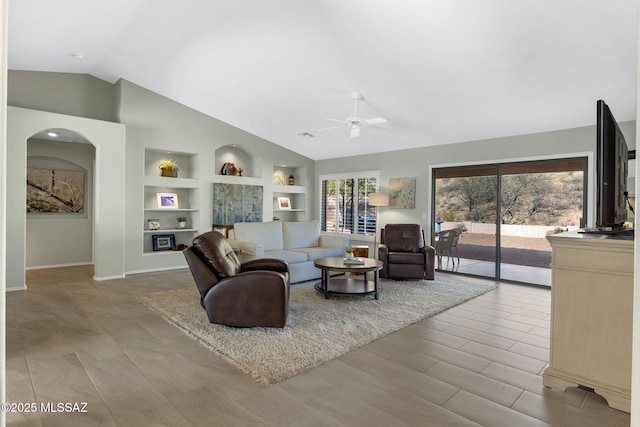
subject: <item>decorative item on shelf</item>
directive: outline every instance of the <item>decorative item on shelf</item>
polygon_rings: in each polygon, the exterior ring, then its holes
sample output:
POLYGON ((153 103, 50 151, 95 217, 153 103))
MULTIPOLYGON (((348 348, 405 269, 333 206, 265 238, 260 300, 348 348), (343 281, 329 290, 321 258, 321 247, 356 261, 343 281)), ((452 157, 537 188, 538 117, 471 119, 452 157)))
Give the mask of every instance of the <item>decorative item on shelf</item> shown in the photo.
POLYGON ((160 220, 158 219, 148 219, 148 230, 159 230, 160 228, 160 220))
POLYGON ((280 170, 275 170, 273 176, 273 183, 276 185, 284 185, 286 184, 286 180, 284 172, 280 170))
POLYGON ((185 244, 178 244, 172 249, 175 251, 182 251, 188 248, 189 246, 185 244))
POLYGON ((178 228, 185 228, 186 224, 187 218, 183 216, 178 216, 180 217, 177 217, 178 224, 178 228))
POLYGON ((166 177, 177 177, 177 173, 179 169, 176 162, 174 160, 168 159, 170 160, 162 160, 159 164, 159 168, 161 171, 161 176, 166 177))
POLYGON ((354 257, 354 248, 351 246, 347 246, 345 249, 345 259, 353 259, 354 257))
POLYGON ((241 176, 241 174, 243 170, 242 168, 237 168, 234 163, 230 162, 225 162, 221 168, 220 173, 222 175, 237 176, 241 176))
POLYGON ((273 216, 273 221, 279 221, 279 218, 277 216, 273 216))
POLYGON ((153 251, 170 251, 174 249, 175 243, 175 234, 159 234, 157 235, 152 235, 153 247, 153 251))
POLYGON ((277 200, 278 205, 278 209, 285 210, 290 210, 291 208, 291 203, 289 198, 287 197, 278 197, 277 200))
POLYGON ((294 176, 292 175, 290 175, 288 179, 288 185, 294 185, 295 181, 294 176))
POLYGON ((157 205, 159 209, 178 209, 179 207, 178 201, 178 197, 176 193, 157 193, 157 205))

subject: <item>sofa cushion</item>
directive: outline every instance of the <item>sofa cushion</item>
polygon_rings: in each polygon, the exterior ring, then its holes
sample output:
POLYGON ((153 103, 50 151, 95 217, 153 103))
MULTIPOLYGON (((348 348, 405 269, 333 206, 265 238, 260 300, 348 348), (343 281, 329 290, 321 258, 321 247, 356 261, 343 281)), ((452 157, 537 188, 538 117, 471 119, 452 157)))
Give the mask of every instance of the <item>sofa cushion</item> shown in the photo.
POLYGON ((283 242, 282 223, 279 221, 271 221, 273 222, 253 223, 238 223, 234 224, 234 229, 235 237, 237 240, 262 244, 265 252, 275 250, 283 250, 283 242))
POLYGON ((317 247, 320 234, 320 230, 318 221, 310 221, 306 222, 285 222, 282 224, 283 230, 283 245, 284 249, 292 249, 313 247, 317 247))
POLYGON ((305 253, 297 251, 283 250, 275 250, 273 251, 265 251, 264 256, 266 258, 273 258, 285 261, 289 264, 302 263, 308 261, 308 255, 305 253))
POLYGON ((344 255, 344 249, 335 247, 313 247, 311 248, 300 248, 290 250, 293 252, 300 252, 305 253, 309 261, 314 261, 325 257, 340 256, 344 255))

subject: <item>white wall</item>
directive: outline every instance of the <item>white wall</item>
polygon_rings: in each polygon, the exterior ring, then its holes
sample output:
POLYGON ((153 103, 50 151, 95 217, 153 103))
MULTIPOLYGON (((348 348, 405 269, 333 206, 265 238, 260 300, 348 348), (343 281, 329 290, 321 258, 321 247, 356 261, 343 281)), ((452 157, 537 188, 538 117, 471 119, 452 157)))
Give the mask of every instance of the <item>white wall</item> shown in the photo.
POLYGON ((27 213, 26 234, 26 268, 43 268, 47 267, 89 264, 93 263, 93 177, 95 150, 92 144, 82 143, 61 142, 45 140, 30 139, 27 144, 27 167, 37 168, 81 171, 85 173, 85 197, 83 213, 27 213))
POLYGON ((25 189, 27 140, 40 131, 52 128, 71 129, 93 143, 96 148, 95 189, 100 196, 95 199, 95 235, 94 239, 95 267, 94 276, 97 281, 124 276, 124 201, 125 181, 124 159, 125 147, 125 127, 119 124, 59 114, 13 107, 7 107, 7 158, 12 159, 7 165, 7 204, 6 209, 7 241, 11 242, 11 250, 7 255, 6 283, 8 289, 26 289, 25 275, 26 259, 26 193, 25 189))

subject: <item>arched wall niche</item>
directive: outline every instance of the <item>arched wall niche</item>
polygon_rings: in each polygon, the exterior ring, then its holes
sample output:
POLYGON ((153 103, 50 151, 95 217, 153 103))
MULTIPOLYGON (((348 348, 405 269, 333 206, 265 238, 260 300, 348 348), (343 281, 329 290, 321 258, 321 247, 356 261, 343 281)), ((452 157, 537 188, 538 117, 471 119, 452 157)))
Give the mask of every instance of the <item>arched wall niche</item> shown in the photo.
POLYGON ((56 130, 55 137, 37 135, 27 140, 27 169, 26 192, 27 197, 26 220, 26 268, 31 269, 66 266, 93 264, 94 192, 94 179, 95 147, 90 141, 71 131, 60 132, 56 130))
POLYGON ((224 175, 222 168, 225 163, 233 163, 236 168, 242 168, 242 172, 241 175, 247 177, 261 177, 262 173, 262 167, 260 163, 261 157, 251 156, 241 145, 235 144, 220 146, 215 152, 215 164, 216 168, 215 173, 219 175, 224 175))
POLYGON ((47 129, 70 129, 90 141, 95 147, 94 247, 94 280, 104 280, 124 277, 124 243, 125 145, 126 141, 125 126, 121 124, 9 106, 7 112, 7 200, 6 215, 7 227, 6 240, 11 243, 12 251, 7 251, 6 286, 7 290, 26 289, 25 271, 26 265, 26 199, 25 190, 27 159, 27 140, 47 129))

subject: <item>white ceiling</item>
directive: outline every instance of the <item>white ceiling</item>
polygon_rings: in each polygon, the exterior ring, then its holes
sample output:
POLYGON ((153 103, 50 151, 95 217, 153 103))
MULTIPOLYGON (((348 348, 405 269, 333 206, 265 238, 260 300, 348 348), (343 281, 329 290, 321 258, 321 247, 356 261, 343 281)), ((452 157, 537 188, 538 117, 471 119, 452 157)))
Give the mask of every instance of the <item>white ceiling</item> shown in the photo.
POLYGON ((9 24, 9 69, 87 73, 110 82, 125 79, 313 159, 320 159, 594 125, 597 99, 605 99, 619 122, 636 119, 637 0, 179 0, 17 0, 10 3, 9 24), (359 104, 359 117, 386 117, 388 124, 363 128, 359 138, 349 138, 348 129, 314 130, 336 125, 327 118, 343 119, 353 114, 351 93, 360 91, 366 99, 359 104), (297 135, 305 130, 317 136, 308 140, 297 135), (86 55, 82 61, 71 56, 76 52, 86 55))

